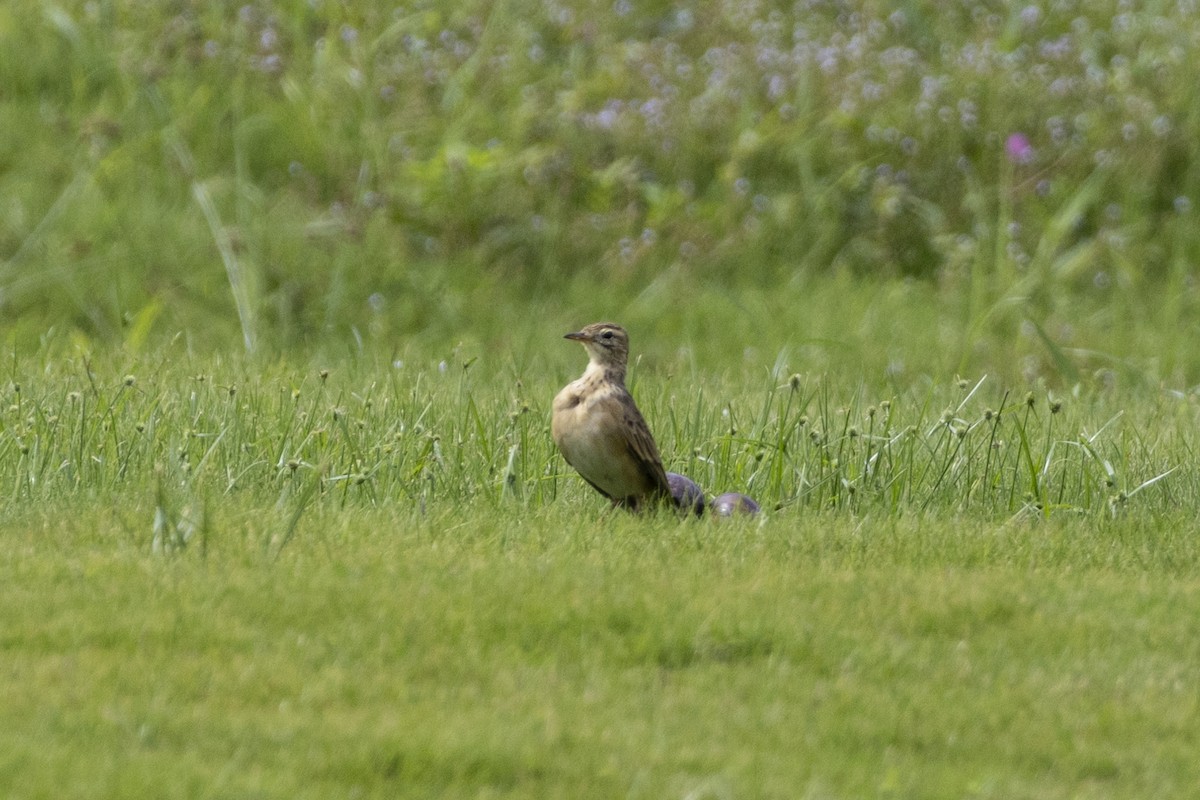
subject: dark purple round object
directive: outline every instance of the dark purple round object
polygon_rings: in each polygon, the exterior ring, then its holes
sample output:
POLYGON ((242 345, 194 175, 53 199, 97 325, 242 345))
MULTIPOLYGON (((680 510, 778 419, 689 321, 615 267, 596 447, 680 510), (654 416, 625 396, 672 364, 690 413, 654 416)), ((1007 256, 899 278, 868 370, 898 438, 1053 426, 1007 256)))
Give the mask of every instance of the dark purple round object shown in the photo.
POLYGON ((720 495, 713 499, 710 506, 714 514, 728 517, 743 514, 751 516, 760 513, 760 508, 756 501, 744 494, 733 492, 729 492, 720 495))
POLYGON ((666 472, 668 484, 676 506, 683 511, 691 511, 699 516, 703 514, 705 506, 704 492, 698 484, 687 477, 678 473, 666 472))

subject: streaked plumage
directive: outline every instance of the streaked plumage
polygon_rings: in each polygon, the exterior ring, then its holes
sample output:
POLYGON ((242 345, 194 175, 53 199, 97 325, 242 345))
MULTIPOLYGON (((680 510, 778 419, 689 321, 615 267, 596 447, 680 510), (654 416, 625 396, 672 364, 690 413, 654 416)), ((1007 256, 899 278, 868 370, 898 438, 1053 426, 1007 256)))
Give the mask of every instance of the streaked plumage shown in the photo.
POLYGON ((564 337, 582 343, 589 354, 589 364, 583 375, 565 387, 554 399, 551 429, 554 440, 566 460, 592 486, 616 505, 634 510, 672 497, 656 444, 646 423, 624 383, 629 350, 627 333, 621 326, 611 323, 595 323, 564 337))

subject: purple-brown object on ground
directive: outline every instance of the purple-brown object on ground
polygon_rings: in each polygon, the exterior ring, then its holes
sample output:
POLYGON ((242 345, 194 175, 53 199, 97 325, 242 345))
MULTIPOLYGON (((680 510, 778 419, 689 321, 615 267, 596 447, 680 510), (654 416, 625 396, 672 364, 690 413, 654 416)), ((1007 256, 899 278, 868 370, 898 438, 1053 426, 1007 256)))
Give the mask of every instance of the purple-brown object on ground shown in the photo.
POLYGON ((706 504, 703 491, 699 485, 688 477, 677 473, 666 472, 668 484, 676 506, 683 511, 692 511, 698 516, 703 515, 706 504))
POLYGON ((714 515, 727 517, 742 514, 752 516, 760 513, 760 508, 756 501, 744 494, 733 492, 718 495, 709 505, 714 515))

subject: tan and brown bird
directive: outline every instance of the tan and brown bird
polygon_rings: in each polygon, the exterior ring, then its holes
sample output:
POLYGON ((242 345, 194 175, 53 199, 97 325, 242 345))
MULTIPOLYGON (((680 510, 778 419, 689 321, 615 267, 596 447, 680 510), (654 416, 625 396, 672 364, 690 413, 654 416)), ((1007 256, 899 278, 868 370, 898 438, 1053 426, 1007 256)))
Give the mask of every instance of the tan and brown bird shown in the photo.
POLYGON ((668 482, 654 438, 625 384, 629 345, 628 335, 621 326, 611 323, 593 323, 579 331, 566 334, 564 338, 580 342, 588 352, 589 363, 583 375, 562 389, 553 402, 552 437, 565 459, 592 486, 616 505, 635 511, 671 498, 668 482))

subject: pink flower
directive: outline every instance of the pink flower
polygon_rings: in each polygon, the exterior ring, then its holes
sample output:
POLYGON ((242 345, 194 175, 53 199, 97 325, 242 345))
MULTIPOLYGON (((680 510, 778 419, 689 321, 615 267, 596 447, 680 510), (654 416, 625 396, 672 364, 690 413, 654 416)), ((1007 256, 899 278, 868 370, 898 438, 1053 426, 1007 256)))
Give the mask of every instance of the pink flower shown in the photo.
POLYGON ((1035 154, 1034 148, 1026 135, 1019 132, 1014 132, 1007 137, 1005 144, 1005 151, 1008 158, 1013 164, 1027 164, 1033 161, 1035 154))

